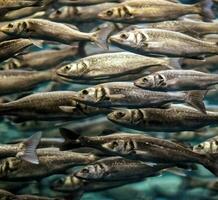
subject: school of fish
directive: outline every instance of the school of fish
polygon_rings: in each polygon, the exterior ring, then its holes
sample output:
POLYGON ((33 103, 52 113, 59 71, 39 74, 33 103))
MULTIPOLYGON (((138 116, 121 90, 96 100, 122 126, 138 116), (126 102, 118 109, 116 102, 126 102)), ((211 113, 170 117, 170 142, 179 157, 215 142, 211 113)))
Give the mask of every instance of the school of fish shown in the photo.
POLYGON ((183 1, 175 0, 0 0, 0 200, 145 200, 218 200, 218 38, 218 0, 183 1))

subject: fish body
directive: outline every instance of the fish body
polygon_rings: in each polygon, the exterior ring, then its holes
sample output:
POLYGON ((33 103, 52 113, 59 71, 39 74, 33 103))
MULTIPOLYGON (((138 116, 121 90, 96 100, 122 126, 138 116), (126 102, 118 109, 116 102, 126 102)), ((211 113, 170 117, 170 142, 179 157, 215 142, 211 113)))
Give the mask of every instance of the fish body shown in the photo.
POLYGON ((131 31, 124 31, 110 37, 110 41, 115 44, 115 45, 132 52, 144 55, 163 55, 172 57, 200 58, 204 55, 216 55, 218 52, 218 47, 216 43, 203 41, 187 35, 182 33, 171 31, 159 29, 135 29, 131 31))
POLYGON ((82 6, 78 7, 74 6, 65 6, 60 8, 56 11, 51 12, 48 16, 49 19, 54 21, 63 22, 87 22, 92 21, 97 19, 97 17, 98 13, 102 11, 115 5, 116 5, 116 3, 112 3, 106 2, 108 3, 103 3, 95 5, 87 6, 82 6))
POLYGON ((69 45, 70 45, 74 42, 79 41, 88 41, 95 42, 100 45, 100 46, 105 47, 105 41, 108 35, 107 30, 107 28, 104 29, 100 31, 89 33, 87 33, 81 32, 70 25, 54 22, 48 20, 40 19, 34 19, 28 18, 23 20, 19 20, 6 24, 7 25, 1 27, 0 30, 1 31, 7 34, 16 36, 17 37, 30 38, 28 37, 35 38, 45 40, 54 41, 69 45))
POLYGON ((164 58, 158 58, 142 56, 140 55, 127 52, 119 52, 115 53, 109 53, 97 54, 80 59, 62 67, 57 70, 57 74, 61 76, 65 77, 69 79, 77 79, 78 81, 83 80, 88 80, 92 81, 93 79, 98 80, 105 80, 122 76, 130 74, 138 74, 143 71, 147 71, 148 75, 152 71, 163 69, 171 68, 171 63, 170 59, 164 58))
POLYGON ((34 45, 34 41, 27 39, 14 39, 12 40, 4 41, 0 43, 0 62, 2 62, 10 58, 16 54, 20 52, 26 48, 31 46, 34 45))
POLYGON ((218 121, 218 116, 216 112, 208 112, 205 114, 199 112, 191 108, 185 107, 180 107, 175 106, 165 109, 151 108, 139 109, 114 111, 108 115, 108 119, 114 122, 124 126, 138 130, 149 131, 165 132, 178 131, 193 131, 206 126, 212 125, 216 125, 218 121))
POLYGON ((197 21, 186 19, 184 20, 165 21, 161 22, 153 23, 148 23, 141 26, 142 28, 161 29, 178 32, 183 33, 189 35, 193 37, 201 37, 208 34, 217 34, 218 32, 218 26, 217 22, 208 23, 208 22, 197 21))
POLYGON ((101 109, 81 104, 75 101, 74 98, 76 94, 75 92, 67 91, 58 91, 56 92, 52 92, 38 93, 27 96, 11 102, 0 105, 0 113, 9 116, 16 116, 24 120, 28 120, 32 119, 39 120, 43 120, 48 121, 46 120, 68 119, 78 119, 86 117, 91 115, 100 114, 106 112, 110 112, 105 109, 101 109))
POLYGON ((53 70, 47 71, 40 71, 42 72, 37 71, 33 71, 15 70, 4 70, 0 71, 0 95, 11 94, 26 91, 27 91, 35 87, 39 84, 54 80, 57 80, 53 70))
POLYGON ((63 61, 72 59, 77 53, 77 47, 68 47, 58 50, 46 50, 34 52, 26 53, 28 54, 19 55, 14 58, 12 58, 5 62, 2 66, 2 68, 6 70, 11 69, 17 69, 30 68, 36 70, 47 69, 52 68, 58 65, 63 61))
POLYGON ((192 70, 165 70, 163 71, 159 71, 143 77, 135 81, 134 84, 139 87, 142 88, 150 90, 163 91, 178 91, 197 90, 207 90, 211 88, 218 83, 218 77, 216 74, 212 74, 200 72, 192 70))
POLYGON ((78 6, 85 6, 89 5, 98 4, 110 2, 117 2, 117 0, 58 0, 58 3, 61 4, 65 5, 78 6))
POLYGON ((110 158, 105 158, 100 160, 90 165, 83 167, 82 169, 75 173, 75 176, 82 179, 96 181, 118 181, 125 180, 138 179, 142 179, 147 177, 156 175, 160 170, 169 167, 169 165, 151 166, 147 165, 147 164, 140 161, 126 159, 121 157, 108 157, 110 158))
POLYGON ((137 1, 133 0, 129 0, 131 1, 126 1, 113 7, 99 13, 98 17, 101 19, 106 20, 117 22, 129 23, 152 22, 165 21, 175 19, 188 14, 199 14, 203 16, 205 21, 209 21, 214 18, 214 14, 211 10, 212 5, 212 1, 203 1, 197 4, 190 5, 178 3, 162 0, 155 1, 151 0, 139 0, 137 1))
POLYGON ((80 102, 99 107, 126 107, 131 108, 154 107, 160 107, 167 103, 174 102, 180 103, 185 102, 189 103, 195 107, 203 112, 204 108, 203 104, 199 106, 201 103, 197 105, 192 103, 192 93, 173 93, 157 92, 148 90, 144 90, 135 86, 130 82, 110 82, 112 83, 107 83, 88 88, 78 92, 76 99, 80 102))
POLYGON ((65 151, 60 151, 57 149, 53 148, 49 148, 47 149, 38 149, 37 151, 37 155, 39 160, 39 164, 33 164, 19 159, 14 157, 11 157, 4 159, 0 161, 0 175, 1 179, 8 180, 32 180, 32 179, 44 177, 55 173, 62 172, 63 172, 68 168, 75 166, 87 164, 96 161, 97 157, 91 154, 87 154, 77 153, 65 151))
POLYGON ((3 8, 10 8, 15 9, 25 7, 37 6, 41 6, 43 3, 43 1, 37 0, 38 1, 34 0, 0 0, 0 6, 1 10, 3 8))

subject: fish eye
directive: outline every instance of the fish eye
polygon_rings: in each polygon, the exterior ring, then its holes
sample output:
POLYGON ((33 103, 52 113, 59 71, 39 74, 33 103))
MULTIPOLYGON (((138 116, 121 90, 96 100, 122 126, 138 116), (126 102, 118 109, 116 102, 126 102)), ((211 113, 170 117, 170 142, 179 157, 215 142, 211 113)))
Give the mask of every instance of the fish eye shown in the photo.
POLYGON ((121 118, 125 116, 125 113, 121 112, 117 112, 116 116, 119 118, 121 118))
POLYGON ((13 28, 13 24, 11 23, 9 23, 8 26, 8 28, 13 28))
POLYGON ((148 82, 148 80, 145 76, 142 80, 144 82, 148 82))
POLYGON ((120 38, 125 39, 129 38, 128 37, 128 35, 124 33, 123 32, 120 36, 120 38))
POLYGON ((89 92, 87 90, 83 90, 82 93, 84 95, 88 95, 89 92))
POLYGON ((200 143, 197 147, 201 149, 203 149, 203 145, 201 144, 200 143))
POLYGON ((56 13, 58 15, 60 15, 62 12, 59 10, 57 10, 56 13))
POLYGON ((112 141, 112 148, 114 148, 118 146, 118 142, 114 141, 113 143, 112 141))
POLYGON ((70 66, 68 65, 66 65, 65 68, 65 70, 70 70, 70 66))
POLYGON ((109 10, 106 12, 107 16, 112 16, 113 15, 113 11, 109 10))
POLYGON ((87 174, 85 173, 89 173, 89 170, 86 168, 85 168, 81 170, 81 172, 87 174))

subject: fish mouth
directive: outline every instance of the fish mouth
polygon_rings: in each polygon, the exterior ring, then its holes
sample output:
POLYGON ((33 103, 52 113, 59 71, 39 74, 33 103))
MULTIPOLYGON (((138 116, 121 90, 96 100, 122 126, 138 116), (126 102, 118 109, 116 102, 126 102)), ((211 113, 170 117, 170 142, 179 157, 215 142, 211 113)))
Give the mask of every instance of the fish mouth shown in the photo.
POLYGON ((9 31, 9 28, 8 27, 4 27, 4 26, 0 28, 0 31, 6 33, 10 32, 9 31))

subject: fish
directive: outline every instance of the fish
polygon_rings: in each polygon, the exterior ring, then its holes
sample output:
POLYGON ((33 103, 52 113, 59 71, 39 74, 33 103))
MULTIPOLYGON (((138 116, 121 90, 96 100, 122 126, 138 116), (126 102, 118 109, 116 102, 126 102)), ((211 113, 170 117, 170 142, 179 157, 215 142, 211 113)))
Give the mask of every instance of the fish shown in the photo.
POLYGON ((24 7, 41 6, 43 5, 43 0, 21 0, 23 1, 15 0, 0 0, 0 6, 1 10, 3 8, 11 8, 15 9, 24 7))
POLYGON ((82 179, 96 181, 122 181, 136 179, 142 180, 144 178, 148 177, 155 176, 162 170, 169 167, 171 165, 158 165, 150 166, 147 164, 143 162, 136 160, 131 160, 120 157, 107 157, 109 158, 104 158, 99 160, 92 164, 86 166, 81 169, 75 173, 75 176, 82 179))
POLYGON ((132 74, 139 74, 143 71, 147 71, 148 75, 152 71, 158 71, 162 69, 170 69, 174 68, 171 65, 172 61, 167 58, 158 58, 142 56, 140 55, 127 52, 115 52, 113 53, 107 53, 97 54, 83 58, 82 58, 71 63, 61 67, 57 70, 57 74, 73 81, 75 78, 77 82, 84 80, 85 82, 88 80, 92 81, 93 79, 98 80, 110 80, 111 78, 115 78, 121 76, 132 74))
POLYGON ((202 16, 205 21, 211 21, 211 19, 214 19, 214 14, 211 9, 213 2, 209 0, 198 2, 200 3, 190 5, 162 0, 155 1, 153 0, 139 0, 137 1, 133 0, 129 0, 119 4, 111 8, 107 9, 103 11, 98 14, 99 19, 111 21, 115 22, 130 23, 153 22, 165 21, 170 20, 177 19, 182 16, 189 14, 198 14, 202 16))
POLYGON ((16 157, 24 160, 31 163, 36 164, 39 162, 36 153, 36 149, 39 143, 40 143, 41 135, 42 135, 41 132, 38 132, 30 137, 29 139, 23 141, 16 144, 1 144, 0 147, 0 159, 6 158, 9 157, 16 157))
POLYGON ((111 111, 108 109, 103 109, 95 107, 87 106, 88 105, 78 103, 74 98, 77 92, 69 91, 56 91, 54 92, 41 92, 30 95, 25 96, 14 101, 8 102, 9 103, 0 104, 0 114, 6 116, 16 116, 18 119, 18 121, 24 121, 33 119, 36 120, 45 121, 61 119, 70 120, 75 119, 79 119, 94 115, 107 113, 111 111))
POLYGON ((36 70, 44 70, 52 68, 59 65, 60 64, 64 61, 73 59, 76 55, 78 53, 78 49, 77 45, 72 47, 68 47, 62 48, 58 50, 44 50, 35 52, 31 52, 23 54, 18 55, 10 59, 2 64, 1 68, 5 70, 14 69, 22 69, 26 68, 36 70))
POLYGON ((198 59, 202 59, 207 56, 214 55, 218 55, 218 46, 216 42, 209 42, 198 39, 182 33, 173 31, 158 29, 135 29, 131 31, 121 31, 120 33, 110 36, 109 40, 113 44, 121 48, 131 52, 136 53, 143 55, 154 55, 158 56, 162 55, 170 57, 181 57, 198 59))
POLYGON ((134 82, 135 86, 148 90, 161 91, 180 91, 199 90, 209 90, 215 87, 216 84, 218 84, 218 75, 200 72, 193 70, 162 70, 143 77, 139 79, 134 82))
POLYGON ((28 91, 36 87, 38 84, 47 82, 52 81, 61 81, 58 77, 55 72, 55 68, 47 71, 38 71, 18 70, 1 70, 0 73, 0 95, 10 94, 28 91))
POLYGON ((108 29, 106 28, 102 29, 102 30, 90 33, 80 32, 79 30, 75 30, 73 26, 42 19, 36 19, 26 18, 28 19, 19 20, 11 22, 1 27, 0 30, 1 31, 9 35, 12 35, 18 37, 27 38, 31 37, 32 38, 45 40, 54 41, 65 44, 70 45, 74 42, 79 41, 89 41, 94 42, 98 45, 103 48, 107 48, 106 39, 107 41, 108 33, 108 29))
POLYGON ((206 126, 215 125, 218 123, 218 116, 217 112, 207 112, 207 114, 202 113, 190 107, 178 106, 173 106, 164 109, 158 108, 132 109, 124 109, 116 110, 111 113, 107 116, 109 120, 120 125, 137 130, 146 131, 166 132, 177 131, 193 131, 202 128, 206 126))
POLYGON ((48 176, 52 174, 59 173, 63 173, 67 169, 73 167, 91 163, 99 158, 92 154, 78 153, 66 151, 59 151, 59 149, 53 148, 47 148, 45 149, 37 149, 37 155, 39 160, 39 164, 33 164, 19 159, 15 157, 9 157, 5 159, 0 160, 0 174, 1 180, 11 180, 15 181, 22 180, 36 180, 40 178, 48 176))
MULTIPOLYGON (((90 137, 86 136, 80 136, 77 134, 62 134, 67 139, 68 136, 68 146, 71 141, 72 148, 77 144, 83 146, 87 146, 99 149, 100 150, 109 154, 124 157, 128 159, 142 161, 152 163, 174 163, 172 164, 196 163, 201 164, 205 167, 215 175, 218 176, 218 164, 215 159, 208 156, 204 154, 200 154, 193 151, 188 147, 182 144, 168 140, 158 138, 134 133, 133 134, 121 132, 122 133, 116 133, 104 136, 94 136, 90 137)), ((64 149, 64 143, 63 146, 64 149)))
POLYGON ((116 2, 119 0, 58 0, 57 2, 62 5, 67 5, 80 6, 84 6, 98 4, 110 2, 116 2))
POLYGON ((153 23, 149 23, 143 24, 140 28, 158 29, 162 29, 172 31, 178 32, 189 35, 193 37, 201 38, 205 35, 212 34, 217 34, 218 32, 218 27, 217 29, 218 24, 216 21, 210 22, 211 23, 200 21, 196 21, 188 19, 183 19, 185 20, 176 20, 159 22, 153 23))
POLYGON ((92 181, 78 178, 74 175, 76 174, 74 173, 67 176, 56 181, 52 184, 52 188, 57 191, 67 192, 71 192, 77 190, 79 190, 83 193, 88 192, 105 191, 104 190, 118 187, 143 180, 141 179, 136 180, 118 181, 92 181))
POLYGON ((93 106, 109 108, 112 107, 123 107, 132 108, 155 107, 162 107, 167 104, 172 102, 176 103, 186 103, 190 105, 204 113, 205 113, 205 109, 204 104, 202 100, 205 94, 205 91, 201 92, 197 91, 193 92, 193 91, 186 93, 169 93, 152 91, 148 90, 144 90, 135 86, 132 82, 111 82, 102 84, 87 88, 78 92, 75 98, 77 101, 93 106))
POLYGON ((215 155, 217 154, 218 156, 218 136, 214 136, 216 137, 209 138, 208 140, 204 141, 201 143, 193 146, 193 151, 198 153, 205 154, 210 154, 215 155))
POLYGON ((100 12, 113 6, 117 4, 116 3, 108 2, 99 4, 95 5, 87 6, 83 6, 77 7, 79 6, 64 6, 59 8, 59 9, 54 11, 49 14, 48 15, 48 19, 49 19, 53 21, 69 23, 76 22, 88 22, 92 21, 97 20, 97 14, 100 12))
POLYGON ((35 45, 35 46, 40 47, 41 47, 41 42, 39 41, 35 41, 28 39, 13 39, 11 40, 0 42, 0 63, 10 58, 20 52, 28 47, 35 45))
POLYGON ((24 194, 20 195, 16 195, 8 191, 1 189, 0 190, 0 199, 6 199, 10 200, 8 199, 15 200, 62 200, 60 199, 64 200, 64 198, 52 198, 39 196, 33 195, 24 194))
POLYGON ((207 57, 203 60, 199 60, 187 58, 182 58, 177 62, 179 62, 182 69, 187 69, 204 70, 206 67, 206 70, 208 65, 210 67, 210 71, 215 71, 216 69, 216 65, 218 60, 218 56, 216 55, 214 55, 212 56, 207 57))

